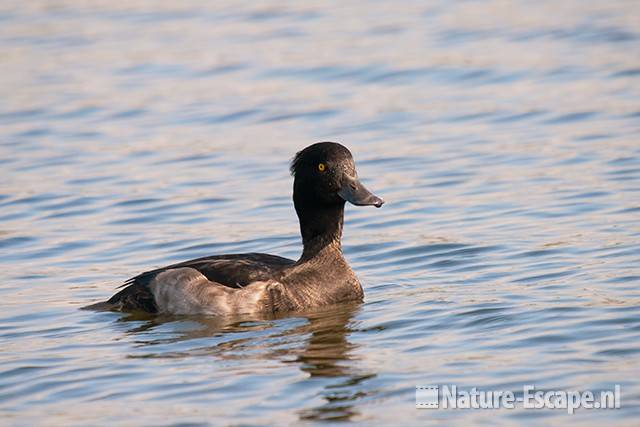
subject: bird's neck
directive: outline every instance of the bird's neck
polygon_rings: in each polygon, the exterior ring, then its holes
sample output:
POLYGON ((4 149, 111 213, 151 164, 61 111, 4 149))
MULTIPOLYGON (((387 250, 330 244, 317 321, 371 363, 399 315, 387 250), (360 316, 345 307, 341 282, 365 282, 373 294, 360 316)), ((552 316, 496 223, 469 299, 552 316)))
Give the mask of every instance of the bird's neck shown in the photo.
POLYGON ((344 203, 340 203, 333 205, 319 205, 301 204, 299 200, 295 204, 300 223, 303 245, 303 252, 300 260, 307 260, 319 256, 327 257, 334 256, 342 258, 341 240, 342 234, 344 215, 344 203))

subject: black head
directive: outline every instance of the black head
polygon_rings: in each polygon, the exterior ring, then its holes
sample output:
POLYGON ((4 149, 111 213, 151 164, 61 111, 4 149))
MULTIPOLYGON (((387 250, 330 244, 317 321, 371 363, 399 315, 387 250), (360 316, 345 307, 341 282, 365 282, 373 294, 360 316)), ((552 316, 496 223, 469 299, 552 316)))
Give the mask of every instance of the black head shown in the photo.
POLYGON ((349 150, 342 145, 334 142, 320 142, 309 146, 297 153, 291 163, 291 173, 294 177, 294 200, 298 209, 298 203, 319 208, 338 205, 342 206, 346 200, 357 206, 372 205, 378 207, 383 206, 384 200, 374 195, 359 182, 353 158, 349 150))

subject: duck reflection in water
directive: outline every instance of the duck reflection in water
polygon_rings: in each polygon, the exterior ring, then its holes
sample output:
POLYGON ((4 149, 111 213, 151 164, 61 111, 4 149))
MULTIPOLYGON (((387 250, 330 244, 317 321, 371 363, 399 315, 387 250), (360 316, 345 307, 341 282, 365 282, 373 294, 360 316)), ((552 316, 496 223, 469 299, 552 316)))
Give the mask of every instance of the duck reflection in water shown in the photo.
POLYGON ((136 353, 132 358, 188 358, 204 356, 213 356, 222 360, 245 360, 249 358, 272 361, 278 360, 285 364, 295 364, 315 382, 309 387, 317 387, 317 380, 324 380, 321 393, 322 403, 300 410, 298 414, 301 420, 346 421, 359 414, 356 408, 357 402, 372 393, 362 384, 376 375, 365 372, 358 366, 356 353, 357 345, 349 341, 349 335, 357 331, 355 317, 361 308, 359 303, 344 303, 321 309, 295 314, 291 316, 267 314, 229 317, 181 316, 150 316, 138 313, 121 318, 125 322, 145 322, 127 330, 128 334, 135 335, 138 343, 144 344, 145 353, 136 353), (199 346, 184 350, 184 341, 195 340, 200 345, 205 338, 215 339, 216 345, 203 347, 199 346), (163 326, 162 338, 158 339, 154 329, 163 326), (171 344, 180 342, 180 351, 171 351, 171 344), (171 327, 171 337, 167 339, 167 327, 171 327))

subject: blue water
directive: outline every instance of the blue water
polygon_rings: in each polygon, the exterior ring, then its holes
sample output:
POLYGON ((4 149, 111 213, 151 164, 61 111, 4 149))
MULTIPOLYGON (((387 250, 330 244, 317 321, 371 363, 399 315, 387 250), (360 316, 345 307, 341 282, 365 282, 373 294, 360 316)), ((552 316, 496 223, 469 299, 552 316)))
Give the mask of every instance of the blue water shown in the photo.
POLYGON ((0 8, 0 425, 281 425, 314 424, 411 425, 474 424, 497 425, 636 425, 640 414, 640 12, 637 2, 438 2, 254 3, 168 1, 164 2, 25 2, 8 0, 0 8), (287 162, 296 151, 318 140, 339 140, 353 151, 363 182, 388 202, 382 209, 347 207, 344 253, 365 286, 366 302, 274 318, 150 317, 83 311, 78 308, 109 297, 124 279, 157 266, 214 253, 265 252, 296 258, 301 251, 287 162), (606 390, 621 385, 620 410, 581 410, 570 416, 563 410, 415 410, 415 386, 432 384, 519 391, 527 383, 546 390, 606 390))

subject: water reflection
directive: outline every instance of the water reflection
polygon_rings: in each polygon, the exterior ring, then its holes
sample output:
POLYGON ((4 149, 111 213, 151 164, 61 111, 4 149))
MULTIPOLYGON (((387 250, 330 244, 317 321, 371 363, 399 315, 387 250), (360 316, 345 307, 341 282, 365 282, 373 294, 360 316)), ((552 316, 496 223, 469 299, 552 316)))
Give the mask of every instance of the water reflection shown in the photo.
POLYGON ((308 373, 312 377, 336 377, 338 381, 327 384, 320 392, 324 401, 322 405, 305 409, 299 412, 301 420, 322 420, 345 421, 360 413, 354 407, 355 402, 367 394, 359 390, 359 385, 370 378, 375 377, 375 373, 368 373, 354 367, 352 361, 356 359, 353 353, 356 348, 356 344, 351 343, 348 338, 353 331, 352 326, 352 318, 359 309, 358 305, 350 304, 338 308, 332 312, 310 317, 308 324, 298 329, 300 333, 312 333, 303 350, 295 360, 301 370, 308 373))
POLYGON ((310 378, 328 379, 320 391, 322 403, 298 411, 300 420, 349 420, 360 413, 354 407, 357 400, 369 395, 370 391, 362 391, 360 385, 376 375, 357 367, 357 358, 354 354, 358 346, 350 341, 349 337, 355 330, 355 317, 362 307, 359 303, 346 303, 327 308, 296 314, 292 316, 264 314, 229 317, 178 316, 155 316, 143 313, 127 314, 116 322, 136 324, 124 332, 131 337, 145 350, 128 355, 131 359, 150 358, 169 358, 214 357, 221 360, 241 360, 249 358, 266 361, 278 360, 287 365, 294 365, 310 378), (180 349, 190 342, 195 344, 181 351, 175 351, 176 344, 181 342, 180 349), (215 344, 201 345, 203 340, 214 340, 215 344))

